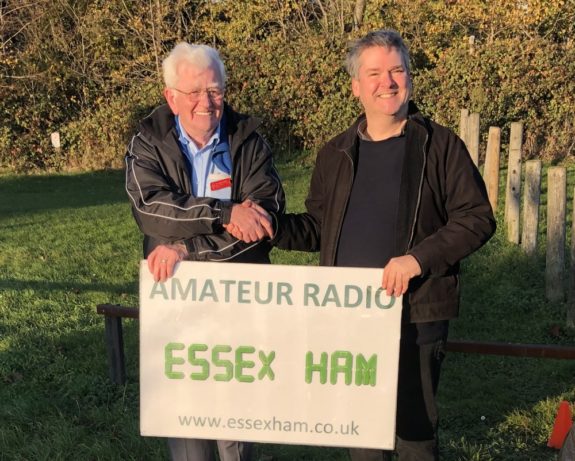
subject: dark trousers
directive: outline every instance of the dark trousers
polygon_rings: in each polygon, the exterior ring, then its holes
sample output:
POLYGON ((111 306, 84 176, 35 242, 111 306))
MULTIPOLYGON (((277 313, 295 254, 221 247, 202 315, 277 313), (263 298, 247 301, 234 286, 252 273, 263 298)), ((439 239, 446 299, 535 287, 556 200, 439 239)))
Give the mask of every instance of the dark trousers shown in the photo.
POLYGON ((170 457, 172 461, 215 461, 215 450, 217 445, 218 452, 221 461, 249 461, 251 458, 251 453, 252 443, 232 441, 173 438, 168 438, 168 444, 170 452, 170 457))
MULTIPOLYGON (((396 423, 396 445, 395 449, 399 461, 435 461, 439 459, 437 438, 438 414, 435 400, 439 379, 441 364, 444 357, 444 347, 447 336, 447 322, 444 330, 439 338, 425 344, 418 344, 419 333, 415 324, 404 325, 400 347, 397 406, 396 423)), ((386 461, 391 460, 391 452, 379 450, 350 448, 351 461, 386 461)))

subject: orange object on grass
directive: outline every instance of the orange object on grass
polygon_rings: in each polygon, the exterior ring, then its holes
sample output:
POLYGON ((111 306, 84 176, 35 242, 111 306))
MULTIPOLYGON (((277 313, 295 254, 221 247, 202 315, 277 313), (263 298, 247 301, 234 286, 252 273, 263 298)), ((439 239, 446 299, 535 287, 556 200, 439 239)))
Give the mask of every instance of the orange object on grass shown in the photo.
POLYGON ((548 441, 547 446, 552 448, 561 449, 565 439, 572 425, 572 415, 569 403, 568 401, 562 401, 559 406, 558 412, 556 417, 551 435, 548 441))

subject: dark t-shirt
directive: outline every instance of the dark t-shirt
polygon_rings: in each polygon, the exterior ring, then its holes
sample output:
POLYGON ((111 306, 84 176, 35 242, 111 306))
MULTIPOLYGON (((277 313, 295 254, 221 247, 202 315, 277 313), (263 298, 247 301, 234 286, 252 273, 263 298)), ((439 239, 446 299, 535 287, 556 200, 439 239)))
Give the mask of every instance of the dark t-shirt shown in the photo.
MULTIPOLYGON (((396 221, 405 146, 405 135, 377 142, 360 140, 356 173, 349 202, 345 214, 336 256, 336 266, 383 268, 394 255, 394 246, 396 238, 396 221)), ((414 325, 404 321, 402 327, 402 339, 415 342, 420 345, 429 344, 447 337, 448 321, 422 322, 414 325)))
POLYGON ((336 258, 336 266, 383 268, 394 254, 395 231, 399 192, 405 147, 405 135, 376 142, 360 140, 356 173, 339 240, 336 258))

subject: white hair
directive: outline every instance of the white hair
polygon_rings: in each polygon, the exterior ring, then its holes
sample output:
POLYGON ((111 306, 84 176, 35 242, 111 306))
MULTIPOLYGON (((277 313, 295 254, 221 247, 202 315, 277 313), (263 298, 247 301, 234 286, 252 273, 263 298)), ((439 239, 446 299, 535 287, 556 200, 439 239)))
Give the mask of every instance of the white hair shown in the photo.
POLYGON ((179 42, 162 62, 163 76, 165 85, 169 88, 175 88, 178 82, 178 72, 179 66, 183 63, 187 63, 201 69, 205 69, 212 67, 218 71, 221 85, 225 86, 226 74, 224 65, 217 50, 209 46, 200 44, 190 44, 186 42, 179 42))

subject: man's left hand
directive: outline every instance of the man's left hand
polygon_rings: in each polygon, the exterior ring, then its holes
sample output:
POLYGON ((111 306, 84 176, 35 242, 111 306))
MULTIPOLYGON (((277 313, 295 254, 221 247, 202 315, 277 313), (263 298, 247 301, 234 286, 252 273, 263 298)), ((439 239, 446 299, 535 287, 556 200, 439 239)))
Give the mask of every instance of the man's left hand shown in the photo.
POLYGON ((407 290, 410 280, 414 277, 421 275, 421 268, 416 258, 411 255, 406 255, 398 257, 392 258, 384 268, 382 284, 383 289, 385 289, 388 296, 399 296, 404 294, 407 290))

